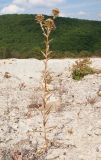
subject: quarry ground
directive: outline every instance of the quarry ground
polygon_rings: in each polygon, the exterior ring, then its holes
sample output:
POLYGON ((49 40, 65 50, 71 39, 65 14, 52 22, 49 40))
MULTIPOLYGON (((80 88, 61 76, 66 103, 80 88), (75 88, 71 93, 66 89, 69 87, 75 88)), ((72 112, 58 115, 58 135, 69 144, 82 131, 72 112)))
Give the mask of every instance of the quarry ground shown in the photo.
MULTIPOLYGON (((101 74, 97 74, 89 75, 85 76, 82 80, 78 81, 72 79, 71 74, 71 69, 73 64, 75 63, 76 59, 62 59, 60 60, 56 59, 52 60, 52 58, 49 62, 48 66, 52 76, 52 81, 49 86, 52 93, 49 102, 53 107, 48 120, 47 127, 51 128, 48 133, 48 138, 54 142, 54 145, 50 147, 46 156, 43 160, 55 159, 58 160, 101 160, 101 96, 98 95, 98 92, 101 91, 101 74)), ((3 151, 15 148, 18 149, 30 149, 36 146, 40 147, 44 144, 42 123, 41 106, 37 111, 37 106, 42 103, 41 94, 42 96, 41 84, 42 76, 42 72, 44 68, 43 60, 29 59, 9 59, 5 60, 0 60, 0 155, 2 160, 3 151)), ((92 62, 91 66, 97 69, 101 69, 101 58, 91 58, 92 62)))

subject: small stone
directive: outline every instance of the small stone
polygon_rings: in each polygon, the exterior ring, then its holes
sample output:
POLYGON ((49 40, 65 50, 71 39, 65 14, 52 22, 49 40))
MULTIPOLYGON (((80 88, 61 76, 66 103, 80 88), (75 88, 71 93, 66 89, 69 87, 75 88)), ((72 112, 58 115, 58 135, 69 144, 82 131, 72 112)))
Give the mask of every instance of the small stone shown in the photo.
POLYGON ((99 148, 97 146, 96 151, 97 152, 99 152, 99 148))
POLYGON ((99 91, 98 93, 98 97, 99 95, 101 98, 101 91, 99 91))
POLYGON ((63 155, 66 155, 66 152, 64 152, 63 155))

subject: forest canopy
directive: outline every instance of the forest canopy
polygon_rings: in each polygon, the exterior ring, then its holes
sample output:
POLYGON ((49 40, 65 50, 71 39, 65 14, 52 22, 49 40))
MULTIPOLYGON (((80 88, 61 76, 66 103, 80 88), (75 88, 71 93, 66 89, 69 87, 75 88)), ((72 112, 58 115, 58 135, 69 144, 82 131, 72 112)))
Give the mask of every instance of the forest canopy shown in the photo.
MULTIPOLYGON (((96 56, 100 57, 101 55, 101 22, 99 21, 82 20, 78 19, 70 18, 58 17, 55 22, 57 27, 57 28, 53 33, 52 37, 53 39, 51 45, 51 49, 53 52, 53 57, 51 58, 56 58, 75 57, 96 56)), ((20 15, 14 14, 16 15, 1 15, 0 18, 0 58, 33 58, 31 57, 41 59, 43 58, 40 50, 44 50, 43 36, 42 36, 39 25, 35 23, 35 15, 22 14, 20 15)))

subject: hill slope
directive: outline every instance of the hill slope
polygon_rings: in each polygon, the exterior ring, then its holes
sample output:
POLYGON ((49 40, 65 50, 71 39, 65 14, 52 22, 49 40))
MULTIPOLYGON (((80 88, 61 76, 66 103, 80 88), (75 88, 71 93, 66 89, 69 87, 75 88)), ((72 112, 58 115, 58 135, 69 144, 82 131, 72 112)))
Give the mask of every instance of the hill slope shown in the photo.
MULTIPOLYGON (((54 53, 53 57, 58 58, 69 56, 77 57, 80 56, 90 56, 94 55, 101 56, 101 22, 96 21, 80 20, 76 19, 66 18, 59 17, 58 19, 57 17, 56 24, 57 28, 54 33, 53 36, 53 40, 51 45, 51 49, 55 52, 54 53)), ((0 16, 0 58, 7 58, 11 57, 22 58, 30 58, 28 57, 42 58, 40 52, 40 50, 45 47, 44 46, 42 39, 42 34, 39 26, 35 21, 35 15, 4 15, 0 16)))

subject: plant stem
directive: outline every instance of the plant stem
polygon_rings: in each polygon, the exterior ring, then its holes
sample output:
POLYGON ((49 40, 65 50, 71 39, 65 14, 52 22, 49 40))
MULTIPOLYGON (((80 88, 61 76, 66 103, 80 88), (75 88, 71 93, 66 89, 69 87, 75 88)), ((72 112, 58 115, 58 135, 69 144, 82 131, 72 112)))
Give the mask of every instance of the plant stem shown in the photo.
POLYGON ((48 85, 47 80, 48 67, 49 53, 49 36, 50 32, 48 28, 46 34, 44 34, 45 40, 45 53, 44 68, 44 90, 43 105, 43 109, 44 107, 43 114, 43 123, 44 133, 45 147, 47 153, 48 145, 47 133, 46 128, 47 118, 46 111, 48 106, 47 105, 47 98, 48 92, 47 83, 48 85))

